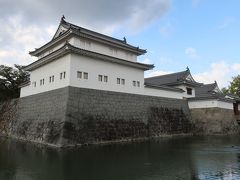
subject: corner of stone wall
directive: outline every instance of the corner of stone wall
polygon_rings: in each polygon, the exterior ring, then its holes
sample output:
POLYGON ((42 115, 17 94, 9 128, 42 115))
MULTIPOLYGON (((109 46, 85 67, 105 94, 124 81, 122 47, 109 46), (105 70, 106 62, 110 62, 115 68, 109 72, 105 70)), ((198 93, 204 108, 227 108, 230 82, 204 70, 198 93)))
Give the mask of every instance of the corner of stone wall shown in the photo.
POLYGON ((198 108, 196 109, 191 109, 192 121, 194 125, 194 134, 206 134, 210 135, 219 134, 239 134, 240 132, 240 125, 238 124, 236 116, 234 114, 233 110, 228 109, 216 108, 198 108))
POLYGON ((11 99, 13 100, 8 100, 0 103, 0 135, 7 136, 9 136, 11 133, 11 129, 12 125, 16 118, 17 110, 18 103, 19 99, 11 99))
POLYGON ((55 146, 61 146, 61 135, 63 124, 64 124, 67 104, 67 97, 68 91, 67 87, 34 95, 21 98, 18 99, 18 102, 16 107, 16 111, 13 117, 10 125, 10 129, 9 136, 19 139, 45 144, 49 144, 55 146))
POLYGON ((68 146, 69 144, 68 145, 68 140, 64 137, 64 133, 66 125, 68 124, 67 122, 68 110, 70 103, 71 99, 70 98, 70 94, 71 88, 69 85, 66 89, 66 95, 65 108, 63 112, 63 120, 60 127, 60 133, 58 143, 57 141, 56 146, 61 147, 68 146))

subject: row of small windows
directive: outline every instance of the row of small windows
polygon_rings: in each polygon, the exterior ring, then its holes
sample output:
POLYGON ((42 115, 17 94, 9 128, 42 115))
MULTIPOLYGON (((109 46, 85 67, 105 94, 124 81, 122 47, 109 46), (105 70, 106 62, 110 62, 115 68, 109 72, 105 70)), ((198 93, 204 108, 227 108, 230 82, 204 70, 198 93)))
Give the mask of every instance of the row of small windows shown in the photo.
POLYGON ((54 81, 54 76, 50 76, 49 79, 49 83, 55 82, 54 81))
MULTIPOLYGON (((61 72, 60 75, 60 80, 67 78, 66 77, 66 72, 64 71, 65 72, 61 72)), ((53 83, 54 81, 54 75, 50 76, 49 77, 49 83, 53 83)), ((40 79, 40 86, 44 85, 45 83, 45 79, 43 78, 44 79, 40 79)), ((33 87, 36 87, 37 86, 37 82, 35 81, 32 82, 33 87)))
POLYGON ((44 85, 44 79, 41 79, 40 82, 40 86, 43 85, 44 85))
MULTIPOLYGON (((88 73, 87 72, 77 71, 77 78, 82 79, 86 79, 87 81, 88 77, 88 73)), ((108 76, 104 75, 100 75, 99 73, 98 77, 98 81, 101 82, 108 82, 108 76)), ((117 78, 117 84, 121 85, 125 85, 125 79, 121 78, 117 78)), ((140 81, 132 81, 132 85, 136 87, 140 87, 140 81)))
POLYGON ((88 79, 88 73, 87 72, 77 71, 77 78, 82 79, 88 79))
POLYGON ((125 79, 119 78, 117 78, 117 84, 125 85, 125 79))
MULTIPOLYGON (((87 72, 79 71, 77 71, 77 78, 82 79, 83 79, 87 80, 89 77, 87 72)), ((108 76, 106 75, 100 75, 99 73, 98 77, 98 81, 101 82, 108 82, 108 76)), ((117 78, 116 81, 117 79, 116 83, 120 85, 125 85, 125 79, 121 78, 117 78)), ((132 81, 132 85, 136 87, 140 87, 140 81, 132 81)), ((60 80, 65 79, 66 77, 66 72, 61 72, 60 75, 60 80)), ((55 79, 55 76, 53 75, 51 76, 49 76, 49 83, 53 83, 55 79)), ((44 85, 45 83, 45 79, 43 78, 44 79, 40 79, 40 86, 44 85)), ((37 86, 37 82, 35 81, 33 82, 32 83, 33 87, 36 87, 37 86)))
POLYGON ((133 81, 132 84, 133 82, 133 86, 141 87, 140 86, 140 81, 133 81))
POLYGON ((60 75, 60 79, 65 79, 66 76, 66 72, 61 72, 60 75))
POLYGON ((108 76, 104 75, 98 75, 98 81, 103 82, 108 82, 108 76))
MULTIPOLYGON (((77 78, 82 79, 88 79, 88 74, 87 72, 77 71, 77 78)), ((99 73, 98 77, 98 81, 101 82, 108 82, 108 76, 104 75, 100 75, 99 73)), ((117 84, 125 85, 125 79, 121 78, 117 78, 117 84)), ((140 87, 140 81, 135 81, 131 82, 134 83, 131 85, 138 87, 140 87)))

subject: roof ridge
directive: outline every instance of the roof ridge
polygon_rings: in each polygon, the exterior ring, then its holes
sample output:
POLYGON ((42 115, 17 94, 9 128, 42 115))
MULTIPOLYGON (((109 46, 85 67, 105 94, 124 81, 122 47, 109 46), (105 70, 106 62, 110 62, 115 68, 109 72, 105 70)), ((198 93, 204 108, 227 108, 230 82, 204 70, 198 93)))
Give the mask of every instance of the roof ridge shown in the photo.
POLYGON ((208 84, 204 84, 201 86, 199 87, 203 87, 206 86, 204 87, 209 86, 214 86, 212 85, 216 86, 218 84, 214 83, 210 83, 208 84))
POLYGON ((63 38, 67 38, 73 34, 76 35, 83 34, 89 37, 95 38, 97 40, 102 41, 113 44, 115 46, 113 47, 122 48, 131 51, 137 55, 141 55, 146 53, 147 52, 146 49, 142 49, 140 48, 127 43, 123 40, 118 39, 114 37, 113 37, 103 34, 97 32, 86 28, 81 27, 72 23, 66 21, 65 18, 62 17, 56 32, 55 33, 53 37, 50 41, 38 48, 35 48, 35 50, 29 52, 30 55, 36 56, 43 51, 44 51, 49 47, 59 40, 60 42, 63 38), (58 29, 59 31, 60 26, 67 28, 59 35, 57 35, 58 29), (82 29, 82 33, 81 31, 82 29))
MULTIPOLYGON (((135 48, 141 50, 139 47, 131 45, 131 44, 126 43, 126 42, 123 38, 123 40, 107 35, 106 35, 102 33, 100 33, 96 31, 80 26, 77 25, 72 23, 65 20, 65 18, 63 19, 62 17, 60 24, 61 25, 63 23, 69 26, 70 29, 72 27, 77 29, 79 30, 83 29, 81 30, 89 31, 89 32, 97 34, 101 36, 113 39, 117 41, 133 48, 135 48)), ((142 49, 143 51, 146 51, 146 49, 142 49)))

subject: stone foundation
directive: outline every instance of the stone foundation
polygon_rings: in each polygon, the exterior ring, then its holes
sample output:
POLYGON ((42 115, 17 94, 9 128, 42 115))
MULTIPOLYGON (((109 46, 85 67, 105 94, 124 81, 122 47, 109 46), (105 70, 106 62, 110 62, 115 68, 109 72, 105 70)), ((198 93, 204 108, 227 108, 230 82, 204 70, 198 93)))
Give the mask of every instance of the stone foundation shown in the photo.
POLYGON ((187 102, 186 100, 182 100, 147 96, 88 89, 69 87, 64 88, 26 97, 19 99, 17 104, 14 108, 15 112, 9 125, 10 136, 16 137, 22 139, 57 146, 63 146, 83 144, 101 143, 111 141, 132 140, 146 138, 168 134, 175 134, 190 133, 192 127, 190 119, 190 114, 187 102))
POLYGON ((197 134, 238 134, 240 131, 240 126, 237 121, 239 118, 240 120, 239 116, 234 116, 234 111, 229 109, 215 108, 199 108, 195 109, 191 109, 191 113, 192 119, 194 126, 194 133, 197 134))

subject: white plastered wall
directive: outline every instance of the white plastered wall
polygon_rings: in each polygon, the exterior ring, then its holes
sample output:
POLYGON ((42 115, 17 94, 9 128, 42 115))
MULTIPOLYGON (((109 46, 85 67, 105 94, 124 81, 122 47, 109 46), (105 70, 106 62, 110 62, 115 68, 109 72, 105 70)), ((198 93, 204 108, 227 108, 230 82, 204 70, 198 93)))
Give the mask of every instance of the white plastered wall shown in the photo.
POLYGON ((60 58, 59 59, 49 63, 48 64, 34 70, 30 73, 30 78, 31 84, 28 86, 21 88, 21 89, 20 97, 23 97, 35 94, 52 90, 68 86, 70 81, 70 55, 67 55, 60 58), (66 72, 66 77, 60 80, 60 73, 62 72, 66 72), (49 83, 49 78, 50 76, 54 76, 54 82, 49 83), (44 78, 44 85, 40 85, 40 80, 44 78), (36 86, 35 88, 33 84, 35 82, 36 82, 36 86))
POLYGON ((183 98, 183 94, 181 92, 167 91, 169 90, 158 89, 149 87, 145 87, 144 90, 144 94, 147 95, 152 96, 163 97, 170 98, 181 99, 183 98))
POLYGON ((39 55, 38 58, 39 59, 46 56, 59 49, 64 46, 64 43, 59 43, 61 44, 56 45, 47 51, 39 55))
POLYGON ((98 43, 98 42, 82 38, 76 37, 72 37, 69 42, 74 46, 80 48, 106 55, 111 56, 118 58, 127 60, 135 62, 137 61, 137 55, 132 53, 128 51, 125 51, 121 49, 113 47, 103 44, 98 43))
POLYGON ((132 67, 122 65, 115 63, 109 62, 75 54, 69 54, 54 61, 35 70, 31 72, 31 85, 21 88, 21 97, 23 97, 56 89, 69 86, 84 88, 103 90, 110 91, 145 95, 171 98, 182 99, 182 93, 160 89, 153 88, 144 86, 144 70, 139 69, 132 67), (79 71, 88 73, 88 79, 83 79, 77 78, 77 72, 79 71), (98 81, 98 75, 108 76, 108 82, 104 82, 104 79, 102 82, 98 81), (117 84, 117 78, 125 79, 125 85, 117 84), (60 79, 60 73, 66 71, 66 78, 61 80, 60 79), (140 81, 140 87, 136 86, 133 86, 133 81, 140 81), (48 78, 54 74, 54 82, 50 83, 48 78), (45 82, 44 85, 40 86, 40 80, 44 78, 45 82), (35 88, 32 82, 37 82, 37 86, 35 88))
POLYGON ((151 88, 144 86, 144 71, 140 69, 135 68, 122 65, 101 60, 98 60, 83 56, 73 54, 71 57, 71 74, 70 85, 74 87, 88 88, 93 89, 98 89, 102 90, 120 92, 138 94, 151 96, 166 97, 171 98, 182 99, 182 92, 176 92, 159 89, 151 88), (88 72, 88 79, 83 79, 77 78, 77 71, 84 72, 88 72), (98 75, 108 76, 108 82, 103 82, 98 81, 98 75), (125 85, 117 84, 117 78, 125 79, 125 85), (140 87, 133 86, 133 81, 140 81, 140 87))
POLYGON ((186 86, 184 85, 178 85, 180 86, 176 86, 174 87, 179 88, 185 91, 185 92, 182 93, 182 96, 187 98, 194 97, 195 97, 195 88, 186 86), (192 95, 188 95, 187 93, 187 89, 185 88, 191 88, 192 90, 192 95))
POLYGON ((190 109, 201 108, 217 108, 215 107, 226 109, 233 109, 233 103, 229 102, 225 102, 217 100, 198 100, 194 101, 190 101, 188 102, 189 106, 190 109))
POLYGON ((71 57, 71 73, 70 86, 76 87, 96 89, 111 91, 130 93, 139 94, 143 94, 144 88, 143 83, 144 85, 144 71, 140 69, 109 62, 95 59, 88 57, 72 54, 71 57), (84 72, 88 72, 88 79, 83 79, 77 78, 77 71, 84 72), (98 81, 98 75, 108 76, 108 82, 103 82, 98 81), (125 79, 125 85, 117 84, 117 78, 125 79), (132 81, 140 81, 140 87, 134 86, 133 85, 132 81))

